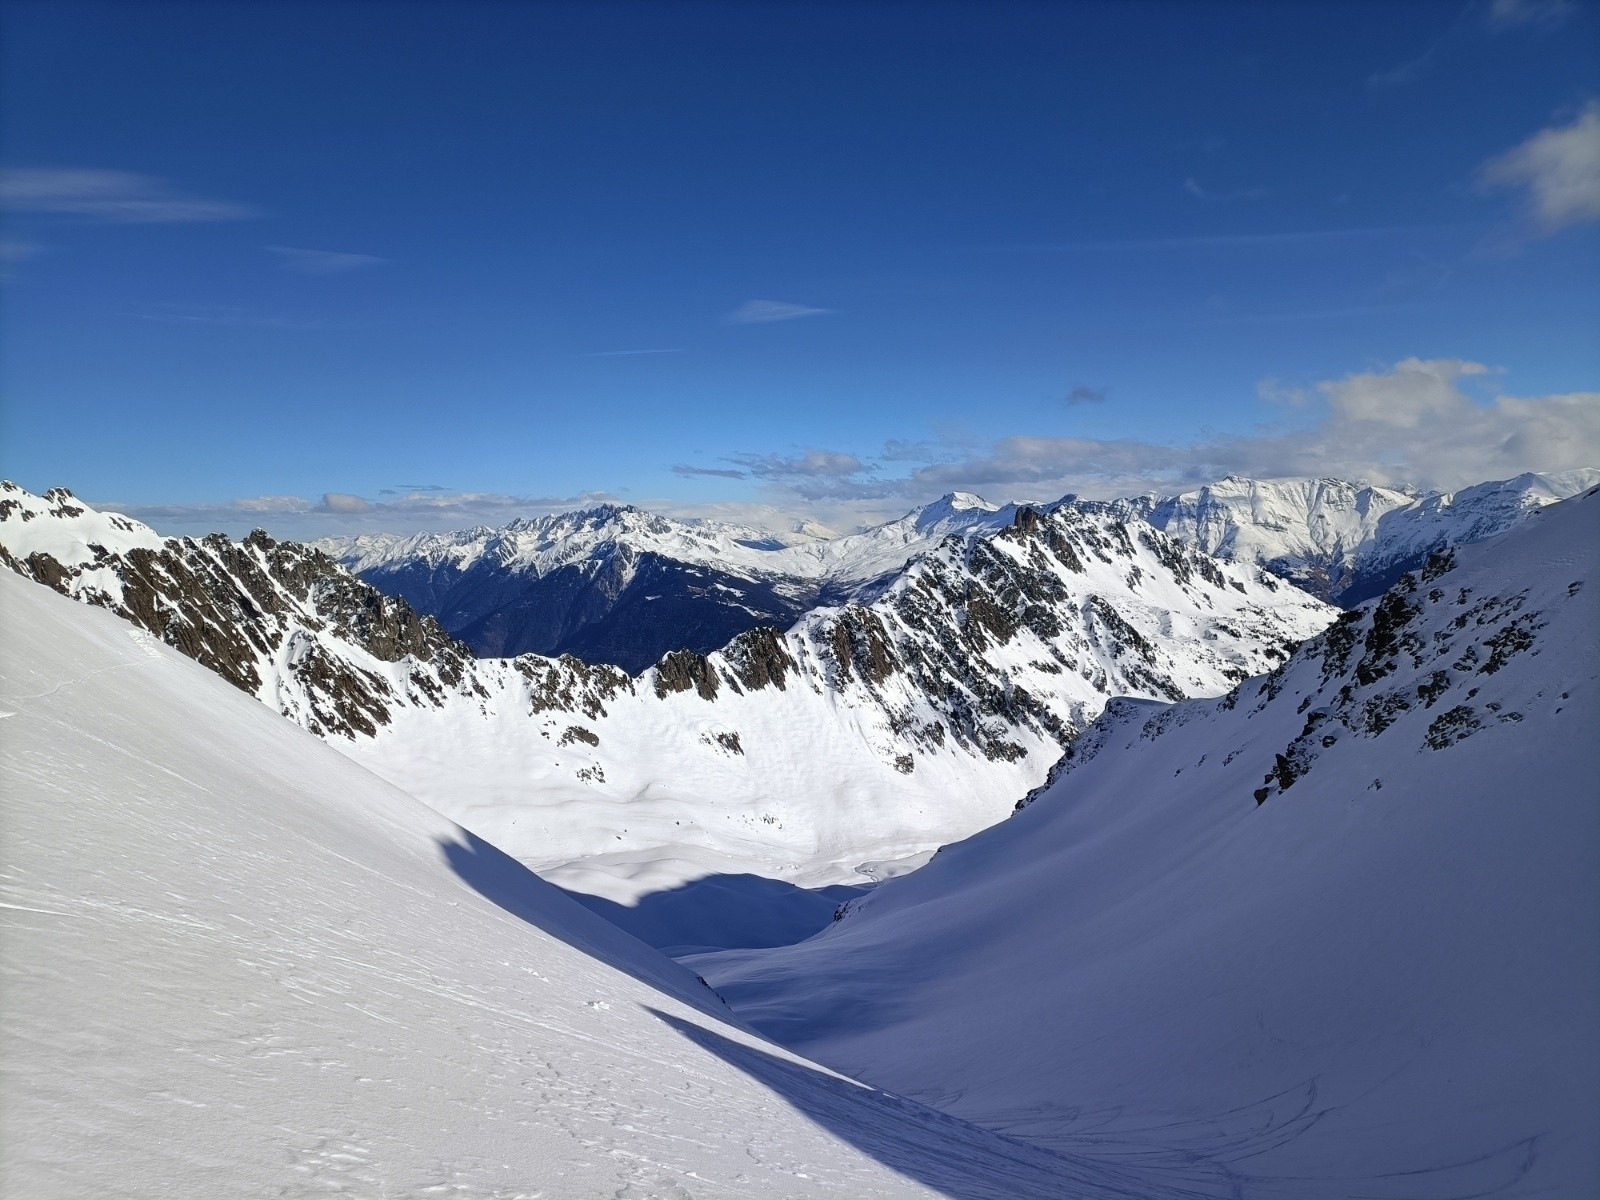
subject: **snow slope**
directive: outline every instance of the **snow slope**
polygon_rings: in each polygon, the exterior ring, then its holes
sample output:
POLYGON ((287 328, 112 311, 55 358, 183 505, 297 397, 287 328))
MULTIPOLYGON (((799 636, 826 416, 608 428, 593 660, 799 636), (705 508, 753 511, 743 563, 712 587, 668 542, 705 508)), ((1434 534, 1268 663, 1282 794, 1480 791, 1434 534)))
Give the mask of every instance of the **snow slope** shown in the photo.
POLYGON ((577 906, 510 860, 143 632, 8 573, 0 575, 0 714, 6 830, 0 921, 6 985, 0 1064, 0 1192, 33 1200, 75 1197, 443 1196, 500 1199, 743 1200, 750 1197, 1109 1196, 1112 1169, 1030 1148, 828 1073, 745 1033, 695 977, 577 906))
POLYGON ((969 535, 1006 526, 1016 509, 998 509, 972 495, 956 493, 864 533, 828 539, 783 535, 711 521, 672 519, 618 504, 514 522, 503 527, 411 535, 377 534, 322 539, 314 544, 378 587, 439 618, 444 627, 483 656, 572 653, 590 662, 614 664, 636 674, 674 649, 710 652, 746 630, 765 625, 787 627, 813 606, 859 597, 951 534, 969 535))
POLYGON ((1287 664, 1217 700, 1113 703, 1074 748, 1054 782, 1012 819, 942 852, 926 867, 851 902, 841 921, 800 945, 688 958, 746 1018, 817 1060, 1032 1143, 1078 1153, 1117 1139, 1186 1149, 1247 1197, 1346 1198, 1597 1195, 1600 1181, 1600 828, 1597 687, 1600 683, 1600 493, 1540 510, 1502 538, 1454 551, 1301 647, 1287 664))
POLYGON ((319 551, 256 533, 238 543, 217 535, 59 560, 42 552, 20 559, 8 552, 16 513, 0 513, 0 561, 84 601, 111 608, 336 745, 348 755, 564 885, 627 907, 612 914, 664 947, 763 944, 743 917, 756 897, 793 900, 816 928, 831 914, 834 899, 792 889, 864 883, 922 861, 938 847, 1004 817, 1113 693, 1170 698, 1224 692, 1234 681, 1279 662, 1289 646, 1330 621, 1333 611, 1254 567, 1220 564, 1145 526, 1068 508, 1048 514, 1020 510, 1006 528, 985 537, 951 536, 900 574, 870 603, 815 610, 786 634, 755 629, 711 656, 677 652, 638 678, 569 658, 474 659, 430 619, 357 579, 319 551), (656 901, 677 914, 675 936, 636 901, 707 879, 705 896, 656 901), (731 886, 747 901, 735 929, 725 893, 731 886))
POLYGON ((1112 510, 1138 517, 1212 555, 1232 561, 1257 563, 1316 594, 1350 607, 1378 595, 1407 570, 1420 566, 1431 551, 1486 539, 1508 529, 1541 506, 1577 494, 1600 483, 1600 471, 1589 469, 1547 475, 1525 474, 1512 479, 1479 484, 1453 493, 1416 493, 1328 479, 1257 480, 1233 476, 1194 491, 1168 497, 1150 495, 1112 502, 1112 510))

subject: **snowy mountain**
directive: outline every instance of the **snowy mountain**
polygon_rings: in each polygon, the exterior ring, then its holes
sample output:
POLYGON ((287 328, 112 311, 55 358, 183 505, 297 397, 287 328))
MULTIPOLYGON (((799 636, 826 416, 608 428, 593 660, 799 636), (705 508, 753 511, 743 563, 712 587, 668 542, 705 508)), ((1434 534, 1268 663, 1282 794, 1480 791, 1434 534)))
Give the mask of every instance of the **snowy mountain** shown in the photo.
POLYGON ((1010 522, 1014 509, 996 509, 974 496, 957 493, 865 533, 824 540, 799 535, 785 536, 733 525, 666 518, 631 507, 614 505, 453 533, 412 535, 374 534, 322 539, 314 543, 386 593, 403 597, 420 611, 436 615, 445 629, 485 656, 573 654, 589 662, 613 664, 635 674, 678 648, 709 653, 742 632, 764 625, 788 626, 814 606, 857 598, 950 534, 1000 529, 1010 522))
POLYGON ((834 925, 801 945, 687 958, 745 1018, 804 1054, 1033 1145, 1092 1156, 1120 1139, 1128 1161, 1169 1165, 1187 1181, 1209 1173, 1219 1194, 1286 1199, 1595 1195, 1600 1177, 1600 1032, 1593 1015, 1600 984, 1600 808, 1595 804, 1600 716, 1600 489, 1539 511, 1500 538, 1443 554, 1299 648, 1287 663, 1215 700, 1113 702, 1017 816, 941 853, 926 867, 850 902, 834 925))
POLYGON ((1270 667, 1335 613, 1256 567, 1219 563, 1144 525, 1069 508, 1045 514, 1026 509, 990 537, 952 536, 913 563, 869 603, 813 610, 787 633, 757 628, 710 656, 677 651, 637 678, 569 658, 474 659, 431 620, 357 579, 322 552, 256 534, 246 539, 160 539, 140 526, 125 533, 143 542, 118 552, 74 532, 101 517, 60 491, 40 499, 11 486, 0 522, 1 561, 74 597, 110 608, 201 661, 363 764, 564 885, 622 906, 678 888, 683 909, 666 928, 632 906, 614 914, 663 946, 754 944, 725 888, 770 895, 769 880, 823 922, 835 901, 794 890, 866 882, 916 865, 941 845, 1003 818, 1113 694, 1169 699, 1222 692, 1241 677, 1270 667))
POLYGON ((7 1197, 444 1196, 486 1200, 532 1197, 695 1200, 1113 1196, 1117 1165, 1074 1162, 852 1082, 753 1037, 694 976, 586 911, 503 855, 128 624, 0 572, 0 783, 7 801, 0 926, 5 976, 0 1177, 7 1197))
MULTIPOLYGON (((784 535, 715 522, 677 520, 617 505, 453 533, 326 538, 313 543, 389 595, 401 596, 483 656, 568 654, 638 673, 676 649, 708 653, 748 630, 767 625, 786 629, 812 608, 872 599, 912 560, 954 534, 983 537, 1012 523, 1017 506, 996 507, 969 493, 953 493, 894 522, 842 538, 784 535)), ((1320 597, 1348 606, 1377 594, 1436 549, 1482 540, 1505 530, 1536 508, 1600 482, 1600 471, 1578 471, 1482 484, 1451 494, 1419 494, 1328 479, 1264 481, 1234 477, 1180 496, 1149 495, 1108 502, 1119 518, 1144 520, 1216 557, 1261 565, 1320 597)), ((1101 504, 1069 496, 1043 508, 1069 506, 1095 511, 1101 504)))
POLYGON ((1600 484, 1600 470, 1579 470, 1549 475, 1525 474, 1513 479, 1480 484, 1452 493, 1419 494, 1328 479, 1262 481, 1230 476, 1218 483, 1176 496, 1149 495, 1112 502, 1112 511, 1141 518, 1218 558, 1260 564, 1315 594, 1348 607, 1376 596, 1407 571, 1419 568, 1433 551, 1486 539, 1505 531, 1540 507, 1600 484))
POLYGON ((354 578, 323 554, 298 543, 280 543, 259 531, 238 543, 216 533, 202 539, 168 538, 123 515, 97 512, 60 487, 38 497, 10 482, 0 482, 0 564, 83 602, 111 609, 317 734, 372 735, 397 705, 440 704, 448 691, 473 692, 478 668, 468 651, 427 618, 354 578))

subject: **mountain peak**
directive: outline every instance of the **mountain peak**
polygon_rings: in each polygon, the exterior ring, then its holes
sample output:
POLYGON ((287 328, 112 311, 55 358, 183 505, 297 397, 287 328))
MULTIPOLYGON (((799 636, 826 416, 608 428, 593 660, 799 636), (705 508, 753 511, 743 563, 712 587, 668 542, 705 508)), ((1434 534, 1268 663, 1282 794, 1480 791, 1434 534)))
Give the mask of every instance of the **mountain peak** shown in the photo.
POLYGON ((977 494, 961 491, 955 491, 945 494, 934 506, 942 506, 956 511, 976 509, 990 512, 997 511, 1000 506, 992 504, 977 494))

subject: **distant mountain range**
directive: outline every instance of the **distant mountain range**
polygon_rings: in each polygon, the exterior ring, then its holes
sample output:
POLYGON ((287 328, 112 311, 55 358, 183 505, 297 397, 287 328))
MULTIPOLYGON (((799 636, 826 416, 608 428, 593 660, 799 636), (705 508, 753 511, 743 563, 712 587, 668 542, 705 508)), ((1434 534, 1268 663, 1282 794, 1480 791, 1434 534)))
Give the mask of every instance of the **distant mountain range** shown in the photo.
POLYGON ((1230 476, 1217 483, 1175 496, 1148 495, 1112 502, 1112 511, 1137 517, 1219 558, 1259 564, 1319 597, 1348 608, 1382 593, 1406 571, 1416 569, 1436 550, 1483 540, 1505 531, 1542 506, 1580 493, 1600 483, 1600 470, 1584 469, 1543 475, 1528 473, 1503 481, 1486 482, 1451 493, 1417 493, 1328 479, 1265 481, 1230 476))
MULTIPOLYGON (((1585 472, 1485 484, 1448 496, 1413 497, 1331 481, 1267 482, 1231 479, 1185 496, 1000 509, 960 493, 882 527, 840 539, 765 540, 756 530, 674 521, 618 507, 465 534, 367 538, 356 564, 380 580, 388 563, 429 563, 439 579, 483 588, 482 628, 496 617, 492 599, 535 584, 519 613, 537 626, 540 602, 558 585, 594 604, 569 633, 630 648, 630 662, 666 648, 637 673, 569 654, 479 657, 434 617, 354 574, 323 549, 267 536, 168 538, 122 515, 97 512, 60 488, 41 496, 0 484, 0 563, 78 599, 112 609, 562 884, 629 906, 638 896, 729 874, 814 888, 886 878, 1001 817, 1043 780, 1072 738, 1116 695, 1167 701, 1221 693, 1245 676, 1268 669, 1338 613, 1262 564, 1347 598, 1357 582, 1400 569, 1439 544, 1482 537, 1516 522, 1582 482, 1585 472), (785 630, 769 608, 743 603, 758 586, 797 614, 785 630), (707 652, 680 647, 689 628, 734 632, 707 652)), ((699 926, 700 914, 640 933, 674 947, 740 944, 722 902, 716 928, 699 926)))
MULTIPOLYGON (((1089 509, 1016 510, 1002 527, 947 536, 890 578, 873 580, 873 598, 809 611, 787 633, 768 626, 746 631, 710 655, 675 650, 638 676, 570 657, 475 658, 433 620, 358 578, 321 550, 255 533, 243 540, 164 538, 133 520, 93 510, 60 488, 41 496, 0 484, 0 563, 87 603, 109 608, 196 659, 394 783, 564 884, 621 902, 711 875, 754 875, 804 886, 868 882, 922 860, 938 846, 1000 819, 1044 776, 1070 739, 1117 694, 1166 699, 1213 694, 1276 663, 1337 612, 1254 565, 1222 563, 1144 524, 1089 509)), ((675 944, 736 944, 726 927, 677 930, 675 944)), ((913 519, 900 532, 905 543, 929 536, 913 519)))
POLYGON ((744 631, 767 624, 787 628, 813 607, 866 598, 914 557, 950 536, 1004 528, 1016 507, 999 508, 960 492, 864 533, 824 540, 805 534, 783 535, 724 523, 676 520, 618 504, 452 533, 325 538, 314 543, 383 591, 404 598, 483 656, 570 654, 638 673, 672 650, 714 651, 744 631))
MULTIPOLYGON (((611 506, 453 533, 326 538, 314 543, 383 591, 404 598, 482 656, 567 653, 637 673, 677 648, 708 654, 744 631, 764 625, 787 628, 813 607, 872 599, 909 561, 951 536, 974 537, 1008 526, 1018 509, 955 492, 900 519, 863 532, 827 540, 708 522, 670 519, 629 507, 611 506)), ((1069 496, 1041 508, 1073 507, 1141 520, 1222 559, 1261 565, 1324 600, 1348 607, 1377 594, 1436 549, 1480 540, 1506 530, 1535 508, 1600 483, 1600 470, 1524 476, 1447 493, 1420 494, 1329 479, 1264 481, 1234 477, 1176 496, 1149 495, 1102 503, 1069 496)))

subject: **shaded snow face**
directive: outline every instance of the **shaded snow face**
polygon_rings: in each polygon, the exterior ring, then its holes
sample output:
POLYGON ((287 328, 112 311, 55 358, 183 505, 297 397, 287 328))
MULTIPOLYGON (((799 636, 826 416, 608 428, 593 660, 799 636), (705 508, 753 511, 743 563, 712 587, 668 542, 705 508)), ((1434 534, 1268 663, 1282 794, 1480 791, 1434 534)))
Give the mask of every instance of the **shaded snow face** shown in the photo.
POLYGON ((841 920, 801 945, 689 958, 746 1018, 820 1060, 1041 1146, 1081 1151, 1125 1140, 1158 1156, 1176 1145, 1228 1175, 1244 1195, 1312 1198, 1588 1194, 1600 1179, 1600 1030, 1592 1018, 1600 984, 1600 809, 1594 802, 1600 720, 1600 493, 1545 508, 1498 539, 1443 555, 1299 648, 1286 663, 1214 700, 1114 701, 1073 747, 1054 781, 1013 819, 943 851, 926 867, 849 903, 841 920))

